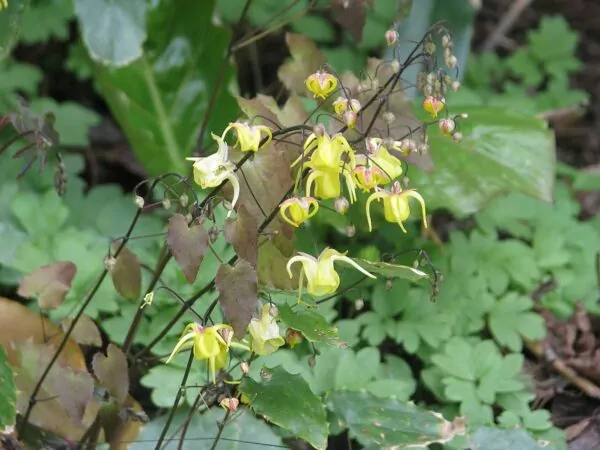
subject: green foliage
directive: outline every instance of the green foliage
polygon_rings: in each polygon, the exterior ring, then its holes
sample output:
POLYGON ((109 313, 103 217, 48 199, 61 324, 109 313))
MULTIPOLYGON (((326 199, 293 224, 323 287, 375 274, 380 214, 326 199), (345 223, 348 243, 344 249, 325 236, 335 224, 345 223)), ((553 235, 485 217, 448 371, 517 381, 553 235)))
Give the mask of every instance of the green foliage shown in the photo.
POLYGON ((4 429, 13 425, 16 420, 16 390, 13 371, 8 362, 7 355, 4 347, 0 345, 0 427, 4 429))
POLYGON ((480 103, 526 113, 538 113, 559 108, 574 106, 588 99, 588 95, 584 91, 570 88, 568 76, 581 67, 581 62, 574 56, 579 37, 562 16, 543 17, 538 28, 530 31, 527 36, 528 44, 516 50, 507 58, 501 59, 494 53, 485 53, 471 56, 465 78, 465 84, 459 92, 448 96, 448 102, 471 104, 480 103))
POLYGON ((261 371, 261 381, 257 382, 249 378, 244 379, 239 389, 250 404, 254 412, 261 415, 271 422, 285 429, 289 430, 295 435, 307 441, 315 448, 324 450, 327 444, 328 426, 324 407, 320 399, 311 392, 307 383, 301 376, 288 373, 280 365, 270 369, 265 367, 261 371))

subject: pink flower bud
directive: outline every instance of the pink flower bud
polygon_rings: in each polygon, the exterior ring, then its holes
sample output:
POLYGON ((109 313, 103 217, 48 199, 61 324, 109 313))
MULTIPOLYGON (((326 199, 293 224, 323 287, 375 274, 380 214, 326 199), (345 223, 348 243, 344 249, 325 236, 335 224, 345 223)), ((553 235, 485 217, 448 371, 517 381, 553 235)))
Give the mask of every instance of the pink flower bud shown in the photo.
POLYGON ((398 34, 396 30, 392 29, 385 31, 385 38, 388 46, 393 46, 391 45, 397 44, 396 43, 398 39, 398 34))
POLYGON ((452 134, 454 132, 456 125, 454 120, 450 119, 441 119, 439 122, 439 127, 443 134, 447 136, 452 134))
POLYGON ((236 411, 239 405, 239 401, 237 398, 233 397, 225 397, 219 402, 220 406, 229 411, 234 412, 236 411))
POLYGON ((346 213, 349 207, 349 202, 346 198, 342 197, 337 197, 334 203, 334 207, 337 213, 342 214, 342 215, 346 213))

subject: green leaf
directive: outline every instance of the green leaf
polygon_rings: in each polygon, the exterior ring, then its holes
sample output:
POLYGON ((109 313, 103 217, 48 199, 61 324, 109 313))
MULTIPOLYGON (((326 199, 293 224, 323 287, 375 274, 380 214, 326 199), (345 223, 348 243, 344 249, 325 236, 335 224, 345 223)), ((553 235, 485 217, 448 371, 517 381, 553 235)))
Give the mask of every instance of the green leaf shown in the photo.
MULTIPOLYGON (((183 0, 176 2, 154 2, 148 6, 147 25, 148 37, 144 45, 144 52, 135 62, 123 68, 109 68, 95 63, 93 71, 95 81, 117 121, 124 131, 137 157, 151 176, 173 171, 184 174, 191 170, 191 165, 183 159, 191 154, 197 143, 198 133, 204 118, 212 91, 217 84, 221 86, 220 95, 216 97, 207 128, 219 135, 229 119, 233 117, 236 111, 235 104, 226 89, 232 73, 229 68, 224 75, 219 74, 219 66, 224 56, 228 40, 228 34, 225 29, 214 25, 212 19, 214 0, 183 0)), ((206 133, 204 145, 210 141, 210 133, 206 133)))
POLYGON ((434 171, 430 173, 411 168, 411 182, 423 196, 429 209, 447 208, 459 216, 474 213, 494 198, 515 191, 537 197, 548 202, 552 201, 554 184, 555 146, 553 134, 542 121, 505 110, 485 107, 461 107, 459 112, 468 114, 468 119, 460 122, 463 141, 457 144, 442 134, 437 127, 430 128, 429 137, 432 158, 435 165, 434 171))
POLYGON ((296 32, 305 36, 314 41, 321 43, 330 43, 336 40, 336 33, 332 26, 331 22, 324 17, 310 14, 301 17, 291 23, 292 29, 296 32))
POLYGON ((454 436, 465 434, 465 424, 461 417, 450 423, 441 416, 422 409, 411 403, 407 403, 391 398, 379 398, 367 392, 356 392, 334 391, 327 397, 327 407, 342 418, 349 429, 364 444, 375 443, 382 447, 405 446, 426 447, 429 443, 450 441, 454 436))
POLYGON ((299 375, 291 375, 279 365, 271 369, 263 368, 260 383, 245 377, 239 387, 240 392, 249 399, 251 407, 255 413, 261 415, 271 422, 293 433, 293 435, 305 440, 315 448, 324 450, 327 444, 328 426, 324 407, 319 398, 315 396, 304 379, 299 375))
POLYGON ((523 450, 553 450, 552 447, 548 447, 539 443, 530 435, 526 431, 519 429, 508 430, 486 427, 481 427, 470 436, 469 441, 472 447, 481 450, 512 450, 516 449, 523 450))
POLYGON ((373 274, 386 278, 400 278, 415 282, 424 279, 429 279, 429 275, 421 270, 412 267, 383 262, 371 261, 359 258, 353 258, 353 260, 363 268, 373 274))
POLYGON ((13 372, 9 364, 6 352, 3 346, 0 344, 0 428, 5 429, 15 424, 16 416, 16 390, 13 372))
POLYGON ((339 339, 337 328, 331 325, 322 315, 310 308, 299 305, 293 308, 287 304, 278 305, 280 319, 290 327, 298 331, 308 340, 312 342, 323 342, 334 347, 347 348, 347 344, 339 339))
POLYGON ((23 14, 29 6, 29 0, 14 0, 8 3, 8 7, 0 15, 0 60, 9 55, 13 47, 17 42, 19 34, 20 24, 23 14))
POLYGON ((143 0, 74 0, 76 13, 80 24, 83 41, 91 58, 98 63, 118 67, 125 66, 142 56, 143 52, 142 45, 146 38, 146 24, 147 2, 143 0))
POLYGON ((579 39, 578 33, 572 30, 564 17, 558 16, 546 17, 542 18, 539 28, 528 33, 528 38, 530 45, 532 54, 540 61, 545 64, 546 72, 552 76, 560 76, 564 77, 571 71, 578 69, 581 64, 575 56, 576 49, 579 39))
POLYGON ((458 378, 469 381, 473 381, 476 379, 475 368, 472 363, 472 359, 473 347, 464 339, 458 337, 454 337, 444 346, 444 353, 435 354, 431 359, 434 364, 447 373, 458 378))
POLYGON ((527 86, 537 87, 543 79, 543 76, 536 62, 528 51, 524 49, 518 49, 513 52, 507 60, 507 65, 511 70, 515 74, 522 78, 523 83, 527 86))
POLYGON ((522 347, 522 336, 533 340, 542 339, 545 335, 545 324, 543 319, 539 314, 532 312, 533 302, 528 298, 514 293, 510 293, 498 301, 489 313, 488 322, 492 336, 500 344, 505 346, 511 350, 517 352, 521 351, 522 347))
MULTIPOLYGON (((211 450, 214 440, 217 435, 219 422, 223 420, 225 412, 222 408, 214 408, 201 414, 193 414, 189 408, 180 408, 175 412, 165 441, 161 447, 164 450, 211 450), (188 430, 181 447, 179 445, 181 438, 181 430, 189 419, 188 430)), ((271 448, 284 447, 282 440, 269 426, 246 410, 235 414, 227 423, 223 430, 220 441, 217 445, 216 450, 250 450, 262 448, 266 449, 271 448)), ((127 449, 132 450, 147 450, 154 447, 166 423, 169 414, 165 414, 144 426, 136 441, 129 443, 127 449)))
POLYGON ((14 95, 17 90, 30 95, 35 93, 38 84, 42 77, 42 73, 40 69, 35 66, 10 60, 0 61, 0 71, 3 75, 0 79, 0 113, 7 113, 13 109, 15 100, 14 95))
POLYGON ((25 43, 30 44, 47 41, 53 37, 63 40, 68 38, 69 29, 68 25, 73 13, 73 6, 71 0, 46 0, 44 1, 36 1, 25 11, 21 20, 20 31, 20 40, 25 43))

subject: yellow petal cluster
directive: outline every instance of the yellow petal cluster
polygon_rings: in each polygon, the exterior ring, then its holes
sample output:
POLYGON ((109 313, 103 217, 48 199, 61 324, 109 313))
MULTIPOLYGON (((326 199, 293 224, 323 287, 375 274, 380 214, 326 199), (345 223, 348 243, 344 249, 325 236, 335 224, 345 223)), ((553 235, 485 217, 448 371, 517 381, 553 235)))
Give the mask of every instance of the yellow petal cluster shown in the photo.
POLYGON ((279 334, 279 327, 275 319, 270 313, 270 304, 265 304, 262 308, 261 318, 252 318, 248 328, 250 335, 250 350, 258 355, 265 356, 274 352, 280 347, 285 344, 285 339, 279 334))
POLYGON ((398 224, 403 231, 406 232, 403 222, 407 220, 410 214, 409 197, 417 199, 421 206, 423 222, 424 226, 427 227, 425 204, 423 197, 414 189, 402 190, 399 182, 395 182, 392 187, 392 191, 382 190, 377 191, 370 196, 366 203, 366 210, 369 229, 372 232, 372 225, 370 213, 370 207, 372 202, 376 200, 383 200, 384 214, 385 219, 389 222, 398 224))

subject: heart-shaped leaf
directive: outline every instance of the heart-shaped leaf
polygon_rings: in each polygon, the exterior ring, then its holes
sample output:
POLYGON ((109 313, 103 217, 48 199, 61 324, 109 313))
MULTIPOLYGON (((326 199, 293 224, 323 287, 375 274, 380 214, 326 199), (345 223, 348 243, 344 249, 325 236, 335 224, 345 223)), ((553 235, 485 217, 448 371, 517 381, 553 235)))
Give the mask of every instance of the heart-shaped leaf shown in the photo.
POLYGON ((331 325, 323 316, 312 309, 300 306, 293 308, 286 304, 278 305, 279 311, 279 316, 284 323, 303 334, 309 341, 316 342, 323 342, 334 347, 347 348, 347 344, 339 339, 337 328, 331 325))
POLYGON ((327 397, 327 407, 341 418, 352 433, 356 435, 362 444, 376 444, 381 448, 418 447, 425 448, 432 443, 443 443, 448 442, 458 435, 464 435, 466 431, 464 418, 457 418, 452 423, 444 419, 442 415, 419 408, 411 402, 403 402, 393 398, 384 398, 378 397, 368 392, 334 391, 327 397))
POLYGON ((247 261, 254 267, 256 267, 258 256, 258 225, 256 219, 250 215, 243 204, 237 209, 237 216, 235 220, 230 218, 227 219, 224 225, 223 232, 225 239, 232 244, 237 255, 241 258, 247 261))
POLYGON ((374 0, 330 0, 330 2, 334 19, 345 29, 352 35, 357 42, 361 42, 365 23, 367 7, 373 4, 374 0))
POLYGON ((0 345, 0 430, 15 425, 16 415, 16 389, 13 371, 8 362, 8 358, 3 346, 0 345))
POLYGON ((468 120, 460 120, 461 131, 464 137, 461 143, 456 143, 450 138, 442 135, 438 127, 430 127, 428 134, 431 154, 436 169, 430 173, 410 168, 411 187, 416 187, 424 198, 429 209, 446 208, 458 215, 472 214, 487 204, 496 197, 512 192, 519 192, 552 202, 555 176, 555 145, 554 136, 545 123, 531 116, 522 115, 508 110, 477 106, 473 107, 461 107, 459 112, 468 114, 468 120))
MULTIPOLYGON (((97 63, 93 66, 93 77, 114 116, 125 133, 137 157, 150 175, 158 175, 167 172, 176 172, 184 174, 191 170, 191 164, 184 160, 197 146, 198 133, 205 117, 209 103, 213 104, 207 129, 219 134, 235 114, 235 102, 226 89, 232 76, 230 67, 222 74, 219 69, 228 45, 228 33, 225 28, 215 25, 213 18, 215 0, 187 0, 151 2, 136 0, 147 5, 146 31, 147 35, 142 55, 129 65, 119 68, 106 67, 97 63), (220 93, 211 103, 211 92, 217 86, 221 86, 220 93)), ((210 133, 205 133, 205 141, 200 145, 210 143, 210 133)), ((119 0, 119 5, 130 4, 129 0, 119 0)))
MULTIPOLYGON (((102 344, 102 337, 94 321, 88 315, 81 315, 78 320, 73 329, 71 336, 76 342, 82 345, 88 345, 96 347, 100 347, 102 344)), ((73 320, 72 318, 66 318, 61 321, 61 328, 66 332, 72 324, 73 320)))
POLYGON ((239 387, 240 392, 248 398, 251 406, 255 413, 261 415, 269 421, 289 431, 295 436, 305 440, 316 449, 325 449, 327 444, 328 424, 323 403, 310 389, 304 378, 300 375, 287 373, 280 365, 271 369, 263 368, 261 372, 261 381, 257 382, 251 378, 245 377, 239 387))
POLYGON ((127 360, 123 352, 115 345, 111 343, 107 349, 107 355, 100 353, 95 353, 92 363, 94 373, 102 385, 107 388, 111 395, 116 398, 121 405, 127 397, 129 389, 129 378, 127 360))
MULTIPOLYGON (((118 293, 127 299, 131 300, 135 300, 139 298, 141 290, 141 263, 135 254, 125 246, 119 254, 110 270, 110 274, 115 288, 118 293)), ((113 246, 113 251, 117 249, 120 244, 116 243, 113 246)))
POLYGON ((201 224, 195 224, 189 229, 186 218, 180 214, 175 214, 169 220, 167 230, 167 243, 173 256, 183 271, 187 281, 191 284, 194 283, 205 252, 209 244, 209 234, 201 224))
MULTIPOLYGON (((29 419, 31 424, 69 439, 79 440, 85 431, 92 423, 99 408, 93 400, 93 392, 94 382, 90 374, 86 371, 77 371, 70 367, 55 363, 50 370, 37 395, 38 401, 33 408, 29 419)), ((22 414, 28 408, 30 396, 35 385, 48 365, 55 351, 54 347, 27 341, 18 343, 16 347, 19 357, 19 366, 15 369, 16 375, 15 380, 17 387, 17 411, 22 414)))
POLYGON ((18 294, 24 297, 37 297, 39 307, 42 309, 54 309, 61 305, 66 295, 70 289, 72 281, 75 276, 77 269, 75 265, 71 262, 60 262, 43 266, 24 276, 18 288, 18 294))
POLYGON ((91 58, 99 63, 118 67, 127 65, 143 55, 142 45, 146 37, 146 22, 147 2, 143 0, 75 0, 75 11, 80 23, 83 41, 91 58))
POLYGON ((257 306, 258 298, 258 283, 256 271, 246 260, 240 260, 233 268, 228 264, 222 264, 217 271, 216 280, 216 287, 219 294, 219 302, 229 323, 234 328, 234 335, 240 339, 246 334, 246 330, 252 318, 252 315, 257 306))

